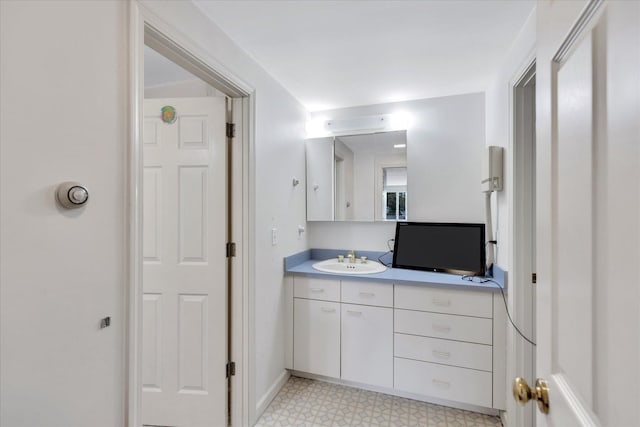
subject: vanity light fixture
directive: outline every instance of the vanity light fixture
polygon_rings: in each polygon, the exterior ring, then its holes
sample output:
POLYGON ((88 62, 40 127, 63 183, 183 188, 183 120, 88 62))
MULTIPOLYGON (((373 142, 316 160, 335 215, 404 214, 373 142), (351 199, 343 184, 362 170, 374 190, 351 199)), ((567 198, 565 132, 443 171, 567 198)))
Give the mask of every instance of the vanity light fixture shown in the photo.
POLYGON ((388 125, 389 126, 388 130, 406 130, 410 128, 412 123, 412 119, 410 114, 404 111, 398 111, 389 115, 390 119, 388 125))
POLYGON ((310 120, 306 123, 306 133, 307 138, 323 137, 327 136, 331 136, 331 133, 324 129, 324 124, 328 119, 325 117, 319 117, 314 119, 310 120))
POLYGON ((406 146, 406 144, 394 144, 393 147, 396 148, 405 148, 406 146))
POLYGON ((323 137, 336 135, 351 135, 378 132, 402 130, 407 130, 411 122, 410 114, 403 112, 396 112, 391 114, 382 114, 370 116, 330 119, 318 117, 307 122, 306 129, 308 138, 323 137))
POLYGON ((365 132, 378 131, 386 130, 391 122, 391 115, 384 115, 366 116, 340 119, 326 120, 324 123, 324 130, 333 134, 339 134, 365 132))

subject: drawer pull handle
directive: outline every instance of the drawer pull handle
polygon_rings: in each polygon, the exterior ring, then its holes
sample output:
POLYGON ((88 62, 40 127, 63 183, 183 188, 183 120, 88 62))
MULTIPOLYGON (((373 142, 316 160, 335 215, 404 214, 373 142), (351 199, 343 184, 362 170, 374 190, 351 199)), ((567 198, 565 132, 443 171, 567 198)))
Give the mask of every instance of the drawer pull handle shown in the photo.
POLYGON ((323 312, 330 313, 336 312, 336 310, 337 309, 333 308, 322 307, 321 309, 323 312))
POLYGON ((360 311, 347 310, 347 313, 358 316, 361 316, 362 314, 362 312, 360 311))
POLYGON ((450 332, 451 328, 451 327, 447 325, 433 324, 432 327, 435 331, 442 332, 450 332))
POLYGON ((433 350, 432 353, 435 356, 441 358, 446 358, 446 359, 450 358, 450 352, 435 350, 433 350))
POLYGON ((361 296, 368 297, 374 297, 375 295, 375 293, 371 292, 366 292, 363 291, 359 292, 360 297, 361 296))
POLYGON ((442 388, 449 388, 450 386, 450 382, 436 379, 433 379, 432 382, 433 384, 438 386, 442 388))
POLYGON ((451 301, 448 299, 437 298, 433 298, 432 301, 434 305, 438 306, 447 307, 451 305, 451 301))
POLYGON ((324 292, 324 289, 322 288, 311 288, 310 291, 312 292, 321 293, 319 292, 324 292))

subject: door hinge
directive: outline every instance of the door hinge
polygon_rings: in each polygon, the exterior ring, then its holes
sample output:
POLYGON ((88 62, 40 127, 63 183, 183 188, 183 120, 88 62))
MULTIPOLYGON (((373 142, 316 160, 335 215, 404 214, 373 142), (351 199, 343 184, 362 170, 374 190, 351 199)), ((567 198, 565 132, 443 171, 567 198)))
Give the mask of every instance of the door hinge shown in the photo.
POLYGON ((532 283, 532 284, 536 284, 537 282, 537 275, 536 273, 532 273, 532 279, 531 277, 532 283))
POLYGON ((236 256, 236 246, 235 242, 228 242, 226 245, 226 256, 227 258, 236 256))
POLYGON ((226 365, 226 377, 228 378, 232 376, 235 376, 236 372, 236 367, 235 362, 231 361, 233 362, 228 362, 226 365))
POLYGON ((236 128, 234 123, 226 123, 226 134, 227 138, 234 138, 236 134, 236 128))

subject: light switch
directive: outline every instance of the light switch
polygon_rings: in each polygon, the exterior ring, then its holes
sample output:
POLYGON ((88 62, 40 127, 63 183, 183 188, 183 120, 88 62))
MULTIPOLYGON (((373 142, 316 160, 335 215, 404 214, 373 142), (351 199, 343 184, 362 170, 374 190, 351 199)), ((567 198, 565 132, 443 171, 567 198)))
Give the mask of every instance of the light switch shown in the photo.
POLYGON ((272 246, 274 246, 278 244, 278 232, 277 228, 272 228, 271 232, 272 242, 272 246))

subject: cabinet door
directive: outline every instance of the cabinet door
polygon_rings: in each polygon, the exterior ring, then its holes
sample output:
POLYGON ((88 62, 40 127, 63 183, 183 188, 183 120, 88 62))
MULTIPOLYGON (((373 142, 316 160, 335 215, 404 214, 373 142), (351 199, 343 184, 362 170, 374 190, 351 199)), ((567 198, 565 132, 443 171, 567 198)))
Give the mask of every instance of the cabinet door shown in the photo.
POLYGON ((334 144, 333 137, 307 139, 305 145, 306 149, 307 215, 307 221, 334 221, 334 171, 335 165, 334 144))
POLYGON ((488 318, 493 317, 493 310, 492 293, 479 291, 445 289, 405 285, 395 285, 395 302, 394 307, 410 310, 428 311, 429 312, 488 318))
POLYGON ((294 297, 318 300, 340 302, 340 280, 335 279, 317 278, 300 276, 296 276, 294 279, 294 297))
POLYGON ((491 319, 478 318, 466 316, 461 316, 406 310, 395 309, 395 332, 407 334, 477 343, 481 344, 492 345, 492 341, 493 327, 491 319))
POLYGON ((471 404, 488 408, 492 407, 492 374, 488 372, 412 360, 399 358, 395 358, 395 386, 396 390, 442 399, 471 404))
POLYGON ((342 339, 341 359, 342 363, 342 379, 352 381, 389 388, 393 387, 393 310, 389 308, 365 306, 360 305, 342 304, 342 323, 341 327, 342 339))
POLYGON ((347 281, 343 280, 341 288, 341 302, 346 303, 385 307, 393 307, 393 300, 394 296, 393 292, 394 286, 388 283, 381 283, 357 281, 347 281))
POLYGON ((337 378, 340 378, 340 303, 294 298, 294 370, 337 378))

